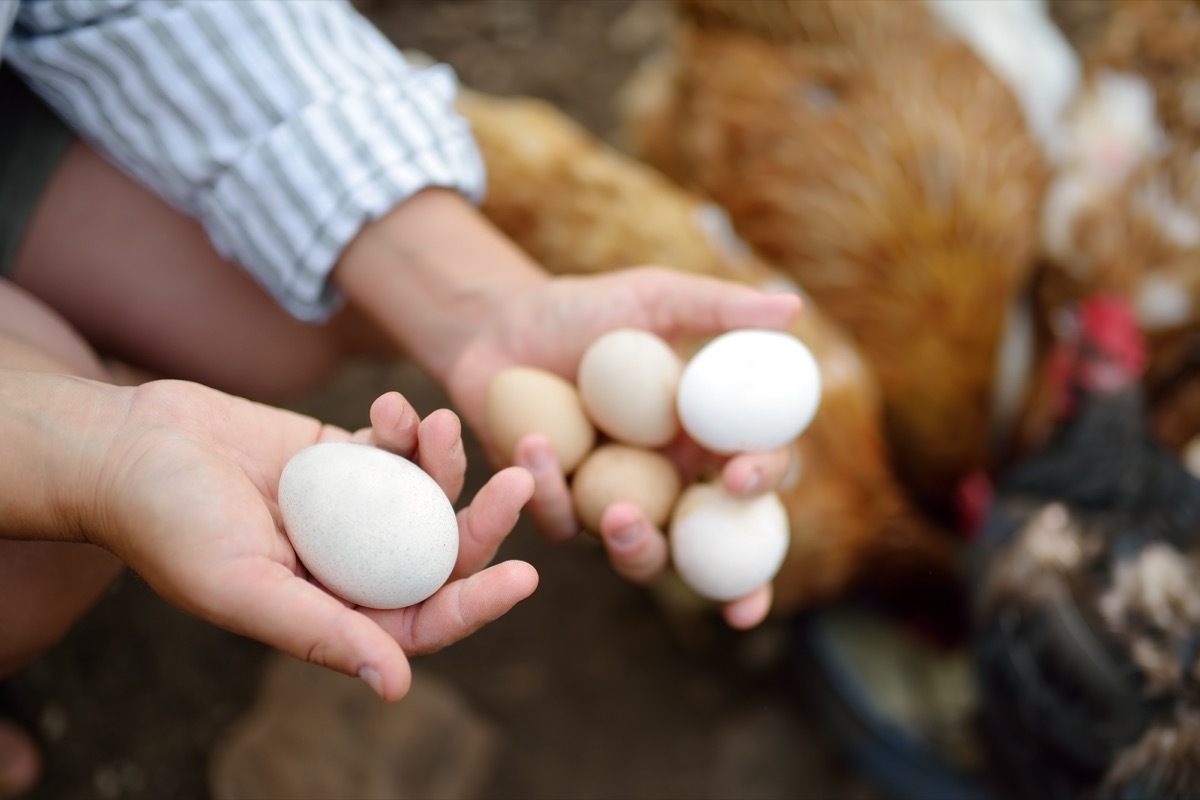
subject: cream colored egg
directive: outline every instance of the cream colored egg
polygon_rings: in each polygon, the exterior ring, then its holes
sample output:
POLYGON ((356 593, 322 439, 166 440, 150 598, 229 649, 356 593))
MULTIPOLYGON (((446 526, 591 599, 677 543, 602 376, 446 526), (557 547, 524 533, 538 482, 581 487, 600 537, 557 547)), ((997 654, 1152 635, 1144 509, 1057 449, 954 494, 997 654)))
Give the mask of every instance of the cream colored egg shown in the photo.
POLYGON ((639 506, 653 524, 660 527, 665 524, 681 488, 681 479, 675 465, 661 453, 631 446, 611 443, 596 448, 578 467, 572 479, 572 492, 578 516, 588 530, 598 533, 602 514, 612 504, 621 500, 639 506))
POLYGON ((285 531, 302 563, 315 578, 336 595, 362 606, 385 609, 405 607, 426 599, 446 582, 457 559, 459 538, 455 511, 446 494, 428 474, 403 457, 372 446, 343 442, 317 444, 298 451, 285 466, 278 486, 278 499, 285 531))
POLYGON ((717 453, 770 450, 786 444, 805 430, 817 412, 821 391, 820 371, 813 355, 800 340, 788 333, 773 330, 743 329, 725 333, 706 344, 687 363, 680 378, 677 395, 677 409, 682 426, 695 441, 717 453))
POLYGON ((662 446, 671 440, 680 429, 674 399, 683 364, 669 344, 648 330, 623 328, 608 332, 595 340, 585 352, 579 367, 576 380, 586 411, 599 429, 620 442, 650 448, 662 446))
POLYGON ((489 384, 486 395, 486 413, 488 425, 497 446, 511 460, 518 442, 527 435, 537 433, 547 436, 555 451, 560 467, 564 473, 570 473, 594 446, 596 432, 584 409, 577 389, 570 381, 546 370, 525 366, 508 368, 497 374, 489 384))
POLYGON ((672 562, 680 578, 702 597, 723 602, 741 598, 771 581, 781 568, 789 545, 790 527, 785 507, 776 493, 768 493, 749 498, 741 498, 728 494, 719 484, 696 484, 687 488, 679 498, 671 523, 669 539, 672 562))

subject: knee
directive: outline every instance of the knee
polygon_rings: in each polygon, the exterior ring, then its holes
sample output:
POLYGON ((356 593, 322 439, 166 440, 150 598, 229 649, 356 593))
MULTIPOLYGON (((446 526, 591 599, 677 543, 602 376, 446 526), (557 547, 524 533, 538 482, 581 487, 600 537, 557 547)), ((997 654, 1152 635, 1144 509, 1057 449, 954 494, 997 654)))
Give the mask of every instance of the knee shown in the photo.
POLYGON ((63 372, 97 380, 106 379, 106 371, 96 353, 80 334, 55 311, 33 296, 9 281, 0 279, 0 366, 28 370, 63 372))

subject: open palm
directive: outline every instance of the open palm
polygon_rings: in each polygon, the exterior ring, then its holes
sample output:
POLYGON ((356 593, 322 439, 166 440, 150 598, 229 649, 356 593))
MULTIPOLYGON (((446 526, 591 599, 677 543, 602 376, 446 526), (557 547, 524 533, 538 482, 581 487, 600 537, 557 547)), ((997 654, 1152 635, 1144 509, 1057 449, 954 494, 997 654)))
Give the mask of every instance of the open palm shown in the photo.
MULTIPOLYGON (((642 327, 670 342, 717 334, 740 327, 786 328, 800 311, 799 297, 789 294, 768 295, 749 287, 657 267, 644 267, 596 275, 559 277, 524 295, 496 314, 490 326, 479 332, 448 375, 447 386, 455 405, 481 437, 495 464, 506 458, 489 445, 483 410, 487 383, 502 369, 519 364, 538 366, 573 380, 584 351, 599 335, 619 327, 642 327)), ((617 503, 606 510, 599 531, 615 571, 636 583, 655 581, 668 566, 667 538, 633 504, 617 503)), ((791 448, 719 458, 682 436, 665 450, 688 481, 710 468, 720 468, 723 485, 736 494, 754 494, 777 488, 789 468, 791 448)), ((531 435, 519 444, 514 461, 534 474, 536 489, 530 509, 545 534, 564 540, 578 533, 579 527, 567 486, 545 437, 531 435)), ((772 603, 769 585, 748 596, 724 605, 725 618, 736 627, 751 627, 764 619, 772 603)))
POLYGON ((324 590, 309 578, 282 529, 275 491, 284 465, 299 450, 316 442, 354 440, 382 447, 411 459, 434 477, 453 502, 462 490, 465 465, 458 418, 443 409, 421 421, 400 394, 380 396, 371 409, 371 427, 352 434, 298 414, 246 401, 190 383, 161 381, 137 388, 120 431, 109 442, 96 496, 104 499, 97 513, 99 541, 120 556, 168 601, 218 626, 262 641, 290 654, 366 679, 384 698, 397 699, 406 693, 412 676, 405 654, 427 653, 458 640, 501 615, 534 590, 538 579, 531 565, 511 561, 485 569, 533 491, 533 481, 523 469, 498 471, 459 515, 460 543, 458 560, 449 582, 426 601, 397 611, 358 608, 324 590))

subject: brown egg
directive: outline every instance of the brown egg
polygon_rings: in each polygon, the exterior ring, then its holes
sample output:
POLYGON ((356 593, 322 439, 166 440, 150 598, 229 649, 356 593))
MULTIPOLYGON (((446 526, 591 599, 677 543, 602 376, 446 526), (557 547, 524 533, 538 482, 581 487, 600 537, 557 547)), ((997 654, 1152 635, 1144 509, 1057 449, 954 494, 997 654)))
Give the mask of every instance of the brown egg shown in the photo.
POLYGON ((487 422, 497 447, 511 460, 518 442, 526 435, 538 433, 548 436, 564 474, 570 473, 591 450, 595 442, 596 431, 585 412, 576 387, 569 381, 549 371, 523 366, 504 369, 491 380, 486 393, 486 412, 487 422))
POLYGON ((594 532, 598 532, 601 517, 610 504, 620 501, 630 502, 641 508, 652 523, 661 528, 665 523, 681 490, 681 479, 673 463, 659 452, 621 444, 609 443, 596 448, 579 466, 572 480, 572 491, 577 514, 585 527, 594 532))

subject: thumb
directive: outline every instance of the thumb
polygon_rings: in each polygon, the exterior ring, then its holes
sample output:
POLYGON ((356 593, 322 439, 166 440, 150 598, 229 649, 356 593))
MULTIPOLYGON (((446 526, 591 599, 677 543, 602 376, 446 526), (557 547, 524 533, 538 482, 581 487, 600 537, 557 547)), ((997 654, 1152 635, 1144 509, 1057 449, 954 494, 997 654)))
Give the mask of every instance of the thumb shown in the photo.
POLYGON ((220 604, 200 614, 226 629, 257 640, 294 657, 364 679, 385 701, 398 700, 408 693, 411 683, 411 668, 399 644, 367 616, 273 561, 265 560, 246 563, 233 573, 223 575, 219 589, 220 604))
POLYGON ((641 268, 644 276, 639 295, 640 302, 659 334, 664 336, 710 334, 745 327, 785 329, 795 321, 803 307, 800 296, 791 292, 768 292, 740 283, 704 276, 699 276, 659 267, 641 268))

